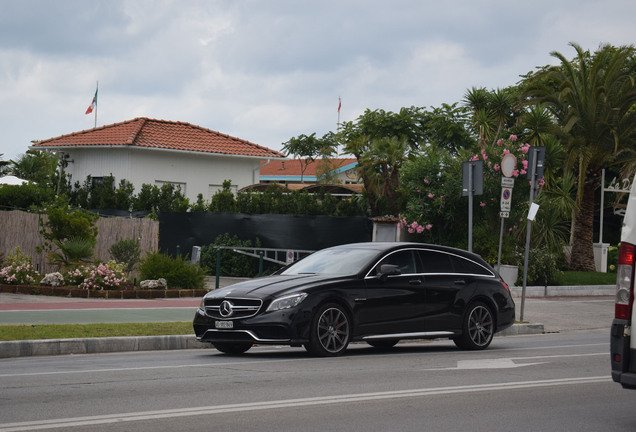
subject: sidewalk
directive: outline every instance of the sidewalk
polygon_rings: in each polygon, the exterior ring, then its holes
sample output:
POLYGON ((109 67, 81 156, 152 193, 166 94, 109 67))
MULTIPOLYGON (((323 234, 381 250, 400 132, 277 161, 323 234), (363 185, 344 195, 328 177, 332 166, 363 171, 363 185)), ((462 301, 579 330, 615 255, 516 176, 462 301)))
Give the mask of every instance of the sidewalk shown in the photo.
MULTIPOLYGON (((43 324, 51 321, 74 322, 147 322, 190 321, 201 299, 115 300, 66 298, 0 293, 0 324, 43 324)), ((545 296, 545 287, 527 287, 524 305, 524 323, 517 324, 496 336, 551 333, 600 329, 609 329, 614 315, 614 286, 602 287, 549 287, 545 296)), ((129 337, 116 337, 0 342, 0 358, 46 355, 79 354, 132 351, 209 348, 209 344, 200 343, 192 335, 129 337)), ((513 286, 512 291, 517 308, 516 315, 518 321, 521 313, 521 288, 513 286)), ((237 280, 224 280, 222 286, 232 285, 237 280)))

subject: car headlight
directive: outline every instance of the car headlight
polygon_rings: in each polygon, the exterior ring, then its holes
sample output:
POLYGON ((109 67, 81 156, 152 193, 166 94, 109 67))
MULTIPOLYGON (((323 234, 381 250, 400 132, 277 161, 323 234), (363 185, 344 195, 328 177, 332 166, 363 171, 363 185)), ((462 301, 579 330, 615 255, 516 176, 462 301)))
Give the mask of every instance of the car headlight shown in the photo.
POLYGON ((294 294, 288 295, 273 300, 269 306, 266 311, 273 311, 292 308, 299 304, 307 297, 307 293, 298 293, 294 294))
POLYGON ((205 299, 206 301, 205 297, 203 298, 202 299, 200 303, 199 308, 199 309, 205 311, 205 299))

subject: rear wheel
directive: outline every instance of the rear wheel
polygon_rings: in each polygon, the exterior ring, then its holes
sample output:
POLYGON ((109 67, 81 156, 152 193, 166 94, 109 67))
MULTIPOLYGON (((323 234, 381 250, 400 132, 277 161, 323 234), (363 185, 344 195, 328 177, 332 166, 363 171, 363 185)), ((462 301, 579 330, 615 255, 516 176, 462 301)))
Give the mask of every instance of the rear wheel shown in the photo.
POLYGON ((212 345, 219 351, 223 353, 236 355, 245 353, 247 351, 252 347, 252 343, 213 343, 212 345))
POLYGON ((325 304, 321 307, 313 318, 310 330, 309 342, 304 346, 311 354, 319 356, 337 356, 343 353, 346 349, 349 343, 351 335, 351 327, 350 320, 347 313, 339 304, 325 304))
POLYGON ((464 316, 462 326, 462 335, 454 339, 455 344, 461 349, 468 350, 481 350, 487 348, 490 344, 493 338, 495 325, 493 314, 488 306, 481 302, 474 302, 467 309, 464 316))

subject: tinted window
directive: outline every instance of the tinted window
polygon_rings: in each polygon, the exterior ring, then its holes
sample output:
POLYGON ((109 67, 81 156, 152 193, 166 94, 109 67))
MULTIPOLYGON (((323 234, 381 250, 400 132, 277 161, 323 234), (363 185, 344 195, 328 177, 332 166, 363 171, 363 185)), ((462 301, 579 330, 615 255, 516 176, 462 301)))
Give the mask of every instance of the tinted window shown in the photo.
POLYGON ((399 267, 402 274, 412 274, 417 273, 415 259, 415 257, 412 250, 405 250, 392 253, 388 255, 379 262, 371 273, 372 274, 379 275, 381 265, 388 264, 396 265, 399 267))
POLYGON ((327 249, 316 252, 312 254, 292 265, 280 274, 285 275, 314 274, 349 275, 356 274, 369 264, 373 257, 378 254, 378 250, 351 248, 353 249, 327 249))
POLYGON ((418 251, 423 267, 423 273, 454 273, 454 269, 450 259, 450 255, 446 253, 428 250, 418 251))
POLYGON ((453 256, 451 258, 453 262, 455 268, 457 273, 472 274, 492 276, 491 272, 482 266, 471 260, 466 259, 461 257, 453 256))

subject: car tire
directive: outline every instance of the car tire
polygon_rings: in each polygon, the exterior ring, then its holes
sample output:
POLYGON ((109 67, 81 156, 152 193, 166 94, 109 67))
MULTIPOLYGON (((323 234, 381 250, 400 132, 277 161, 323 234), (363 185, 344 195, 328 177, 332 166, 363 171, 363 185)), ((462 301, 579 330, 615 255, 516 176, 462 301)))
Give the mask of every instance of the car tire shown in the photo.
POLYGON ((341 305, 333 303, 322 305, 312 319, 310 330, 309 341, 305 346, 308 352, 314 355, 324 357, 341 355, 346 350, 351 338, 351 322, 348 314, 341 305))
POLYGON ((377 349, 383 350, 387 350, 392 348, 400 341, 398 340, 377 340, 373 341, 367 341, 368 344, 373 347, 377 349))
POLYGON ((473 302, 466 310, 463 318, 462 327, 462 334, 458 337, 454 339, 455 344, 461 349, 466 350, 482 350, 487 348, 492 341, 494 335, 495 323, 493 314, 488 306, 481 302, 473 302))
POLYGON ((249 350, 253 345, 250 343, 213 343, 213 346, 219 351, 226 354, 231 354, 235 355, 242 354, 249 350))

